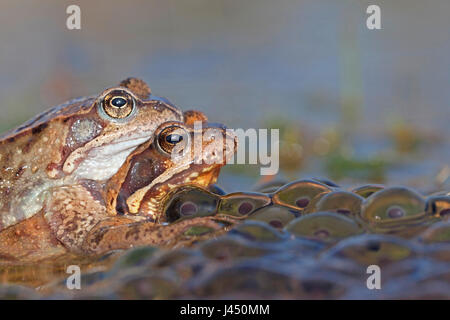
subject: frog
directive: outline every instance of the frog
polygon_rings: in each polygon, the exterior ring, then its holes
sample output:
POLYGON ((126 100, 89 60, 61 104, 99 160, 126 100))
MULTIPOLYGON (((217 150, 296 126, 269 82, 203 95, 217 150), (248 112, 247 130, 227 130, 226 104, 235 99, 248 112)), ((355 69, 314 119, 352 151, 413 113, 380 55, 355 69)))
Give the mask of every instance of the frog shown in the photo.
POLYGON ((83 248, 83 241, 98 222, 112 216, 112 212, 107 212, 103 194, 105 185, 122 167, 128 156, 142 144, 152 139, 158 126, 168 121, 178 121, 183 122, 184 116, 182 111, 167 99, 153 95, 149 87, 143 80, 136 78, 127 78, 115 86, 106 89, 95 95, 74 99, 45 111, 18 127, 0 136, 0 260, 15 261, 34 261, 45 258, 57 256, 69 251, 84 253, 90 252, 83 248), (63 205, 65 210, 54 210, 59 205, 63 205))
POLYGON ((206 188, 216 183, 221 169, 233 155, 237 147, 237 137, 222 124, 208 123, 206 115, 199 111, 189 110, 184 113, 184 122, 176 121, 170 121, 163 124, 156 130, 154 139, 142 145, 131 154, 121 169, 108 183, 108 198, 107 205, 110 213, 115 211, 121 214, 131 214, 137 216, 144 216, 159 223, 166 222, 161 214, 163 199, 177 186, 189 184, 206 188), (185 154, 175 154, 174 152, 182 152, 185 154), (201 148, 197 151, 195 147, 201 148))
POLYGON ((163 124, 156 130, 153 140, 142 145, 129 156, 119 172, 107 183, 106 192, 106 211, 114 218, 102 220, 86 238, 84 245, 92 253, 102 253, 110 250, 144 245, 165 246, 170 244, 190 228, 201 226, 219 231, 225 226, 218 220, 202 217, 197 217, 170 224, 164 212, 164 205, 173 192, 180 186, 195 186, 205 188, 217 182, 220 170, 235 154, 238 144, 237 136, 223 125, 215 123, 207 123, 205 115, 197 111, 188 111, 184 113, 185 122, 169 121, 163 124), (200 126, 193 125, 195 121, 201 122, 200 126), (195 146, 201 147, 199 151, 195 146))

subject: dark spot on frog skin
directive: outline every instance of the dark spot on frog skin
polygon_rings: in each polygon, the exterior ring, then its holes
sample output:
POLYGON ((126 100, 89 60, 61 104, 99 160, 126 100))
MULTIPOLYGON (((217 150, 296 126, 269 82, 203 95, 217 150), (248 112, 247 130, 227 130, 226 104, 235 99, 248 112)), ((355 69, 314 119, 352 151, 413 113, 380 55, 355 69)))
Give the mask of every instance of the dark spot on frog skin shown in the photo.
POLYGON ((15 141, 15 137, 11 137, 6 140, 10 143, 11 143, 15 141))
POLYGON ((58 164, 52 162, 51 164, 50 162, 47 166, 47 171, 51 171, 55 169, 59 168, 58 164))
POLYGON ((10 194, 11 192, 11 188, 7 187, 4 191, 4 195, 6 196, 10 194))
POLYGON ((130 229, 126 232, 125 237, 125 239, 129 239, 127 238, 134 236, 134 238, 136 241, 139 237, 139 228, 137 227, 130 227, 130 229))
POLYGON ((90 245, 94 244, 94 248, 98 246, 101 241, 102 241, 104 236, 108 230, 108 228, 101 228, 95 232, 95 236, 89 241, 90 245))
POLYGON ((52 109, 47 110, 47 111, 40 114, 34 118, 20 126, 15 130, 16 133, 21 131, 37 123, 41 120, 45 118, 55 110, 52 109))
POLYGON ((25 168, 26 167, 22 166, 20 167, 19 167, 15 174, 16 178, 18 178, 22 175, 25 170, 25 168))
POLYGON ((32 138, 34 137, 30 137, 27 141, 23 148, 22 147, 22 152, 24 153, 28 153, 31 149, 32 144, 36 141, 36 140, 32 138))
POLYGON ((67 225, 65 229, 65 231, 70 232, 74 231, 78 229, 78 225, 76 220, 75 219, 71 221, 67 224, 67 225))
POLYGON ((48 125, 47 123, 44 123, 32 129, 32 134, 38 134, 44 130, 48 125))

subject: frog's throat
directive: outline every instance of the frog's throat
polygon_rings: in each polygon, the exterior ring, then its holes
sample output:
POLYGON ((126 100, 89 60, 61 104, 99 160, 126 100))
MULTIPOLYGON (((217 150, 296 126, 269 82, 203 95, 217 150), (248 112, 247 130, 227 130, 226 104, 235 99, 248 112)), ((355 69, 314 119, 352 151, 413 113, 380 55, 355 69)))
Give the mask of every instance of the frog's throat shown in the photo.
MULTIPOLYGON (((159 184, 165 184, 169 190, 181 183, 186 184, 193 182, 197 182, 199 176, 206 173, 210 172, 215 169, 220 169, 221 165, 216 164, 202 167, 202 170, 195 170, 181 179, 178 183, 171 184, 169 180, 176 180, 177 176, 184 173, 193 166, 189 163, 179 167, 175 170, 166 172, 156 178, 148 185, 134 192, 127 200, 127 205, 130 213, 134 214, 138 213, 143 199, 147 193, 149 191, 153 188, 159 184)), ((148 214, 153 215, 157 214, 160 199, 149 199, 150 202, 149 205, 153 210, 148 214)), ((214 181, 208 181, 206 184, 214 183, 214 181)))
POLYGON ((96 140, 90 142, 84 146, 74 151, 65 161, 63 167, 63 171, 67 174, 71 174, 78 179, 87 179, 99 181, 104 181, 109 179, 116 173, 126 160, 126 159, 138 146, 152 138, 155 127, 148 130, 138 132, 136 131, 123 136, 119 138, 104 139, 100 142, 96 140))

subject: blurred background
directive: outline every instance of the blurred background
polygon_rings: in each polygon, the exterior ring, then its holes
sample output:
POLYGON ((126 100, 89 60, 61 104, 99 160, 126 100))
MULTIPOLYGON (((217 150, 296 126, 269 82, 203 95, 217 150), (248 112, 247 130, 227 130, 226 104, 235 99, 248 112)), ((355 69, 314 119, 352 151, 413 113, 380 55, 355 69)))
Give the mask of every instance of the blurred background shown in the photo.
POLYGON ((281 170, 279 177, 260 177, 258 165, 226 166, 219 182, 227 191, 246 190, 255 184, 272 179, 325 178, 347 185, 374 183, 411 186, 426 192, 448 189, 450 170, 450 89, 450 0, 421 1, 417 0, 376 1, 336 0, 240 0, 92 1, 47 1, 2 0, 0 6, 0 131, 5 131, 23 122, 41 111, 74 97, 95 94, 131 75, 147 80, 155 95, 164 96, 184 110, 195 108, 204 111, 212 121, 224 123, 231 128, 279 128, 281 140, 280 160, 281 170), (66 30, 66 7, 74 3, 81 7, 81 30, 66 30), (380 5, 382 30, 368 30, 366 8, 371 4, 380 5))

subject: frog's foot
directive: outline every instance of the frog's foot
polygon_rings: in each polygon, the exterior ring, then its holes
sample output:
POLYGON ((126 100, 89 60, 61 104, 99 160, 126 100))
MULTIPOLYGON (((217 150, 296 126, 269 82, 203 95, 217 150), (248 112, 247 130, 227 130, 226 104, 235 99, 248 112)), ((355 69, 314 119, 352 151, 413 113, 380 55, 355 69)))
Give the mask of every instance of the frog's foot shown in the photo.
POLYGON ((45 206, 45 218, 55 238, 59 240, 65 247, 71 251, 79 252, 84 240, 93 228, 101 221, 108 218, 105 206, 101 198, 92 190, 82 185, 73 185, 71 186, 64 186, 55 188, 51 191, 45 206))
POLYGON ((147 220, 138 221, 137 216, 126 216, 109 215, 103 201, 100 196, 82 184, 55 188, 46 203, 45 211, 45 218, 54 237, 62 243, 64 247, 73 252, 85 254, 100 254, 112 250, 129 248, 134 246, 151 245, 163 246, 173 242, 189 228, 199 226, 215 230, 222 229, 222 224, 205 217, 198 217, 173 223, 169 225, 164 225, 147 220))
POLYGON ((219 230, 223 226, 212 220, 199 217, 187 220, 183 220, 169 225, 163 225, 148 221, 144 221, 124 224, 124 218, 120 217, 112 217, 101 222, 91 230, 84 242, 82 248, 85 253, 94 254, 100 254, 111 250, 120 249, 125 249, 136 246, 151 245, 163 246, 173 241, 189 229, 198 226, 209 228, 213 230, 219 230))

